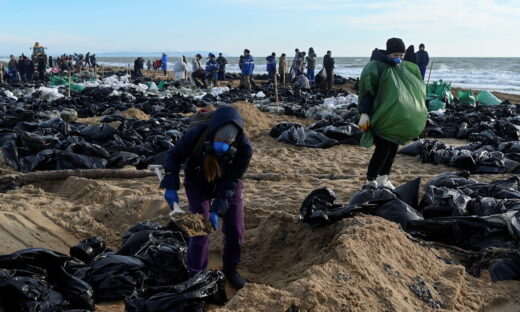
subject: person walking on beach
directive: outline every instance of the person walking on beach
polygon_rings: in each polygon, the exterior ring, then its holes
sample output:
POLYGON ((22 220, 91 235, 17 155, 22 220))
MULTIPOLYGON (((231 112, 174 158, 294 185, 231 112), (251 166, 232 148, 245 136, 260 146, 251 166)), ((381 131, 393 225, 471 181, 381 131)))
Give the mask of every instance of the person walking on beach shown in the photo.
POLYGON ((268 73, 269 79, 269 81, 274 83, 274 81, 276 78, 276 53, 274 52, 273 51, 271 55, 266 57, 267 65, 266 64, 266 69, 268 73))
POLYGON ((10 55, 10 59, 8 63, 8 76, 11 77, 11 81, 13 82, 17 82, 18 80, 18 63, 15 58, 14 55, 10 55))
POLYGON ((369 147, 375 143, 375 149, 368 166, 366 187, 383 187, 394 189, 389 176, 399 145, 418 137, 425 127, 428 112, 424 104, 425 100, 425 86, 422 80, 419 69, 413 62, 403 60, 405 53, 405 44, 400 38, 389 38, 386 44, 386 51, 375 49, 370 61, 364 68, 360 76, 359 103, 358 110, 360 114, 359 128, 363 131, 361 146, 369 147))
POLYGON ((326 91, 329 92, 332 90, 332 86, 334 81, 334 75, 335 61, 330 50, 329 50, 324 57, 323 62, 323 66, 326 72, 327 77, 326 80, 326 91))
POLYGON ((25 56, 21 55, 23 56, 20 56, 17 65, 17 67, 20 78, 20 81, 26 81, 25 72, 25 56))
POLYGON ((424 79, 426 70, 428 66, 429 62, 429 56, 427 51, 425 51, 425 46, 422 42, 419 46, 419 51, 416 52, 417 59, 417 63, 419 67, 421 74, 423 81, 424 79))
POLYGON ((85 56, 85 66, 91 67, 90 56, 90 52, 87 52, 85 56))
MULTIPOLYGON (((209 121, 200 124, 188 130, 180 140, 167 153, 164 165, 166 174, 159 187, 166 189, 164 197, 171 208, 179 201, 178 192, 180 188, 179 171, 184 166, 184 183, 190 212, 202 214, 211 224, 214 230, 218 230, 220 218, 223 222, 224 243, 223 256, 223 271, 231 286, 237 289, 243 288, 246 282, 237 270, 241 257, 244 232, 244 187, 241 180, 248 168, 253 152, 252 146, 244 131, 244 121, 238 110, 231 106, 222 106, 212 112, 199 112, 194 116, 205 114, 209 121)), ((188 270, 191 276, 208 268, 209 240, 208 235, 191 237, 188 244, 187 261, 188 270)))
POLYGON ((219 69, 219 65, 214 54, 213 53, 209 53, 209 57, 207 63, 206 62, 205 72, 206 76, 205 77, 209 82, 211 84, 210 87, 214 87, 217 86, 218 75, 219 69))
POLYGON ((292 61, 291 67, 289 71, 289 76, 291 77, 291 81, 295 74, 296 71, 300 56, 300 52, 298 48, 296 48, 295 51, 295 55, 292 61))
POLYGON ((37 67, 38 75, 39 80, 43 81, 45 80, 46 64, 46 56, 44 55, 40 55, 39 57, 38 55, 38 60, 37 67))
POLYGON ((308 54, 306 58, 307 64, 307 77, 310 82, 313 83, 315 79, 315 75, 316 55, 313 48, 309 48, 308 54))
POLYGON ((192 62, 192 69, 194 73, 196 71, 202 69, 202 65, 201 58, 202 60, 202 55, 198 54, 196 54, 195 57, 192 62))
POLYGON ((225 80, 225 67, 228 62, 226 58, 224 57, 223 57, 222 53, 219 53, 219 57, 217 59, 217 63, 219 64, 218 79, 222 81, 225 80))
POLYGON ((250 50, 246 49, 245 48, 242 60, 241 73, 241 87, 245 88, 246 89, 251 89, 253 83, 252 78, 253 73, 254 69, 254 62, 253 58, 250 54, 250 50))
POLYGON ((150 71, 152 67, 152 63, 150 59, 148 59, 146 64, 147 66, 147 70, 150 71))
POLYGON ((25 78, 27 82, 32 82, 33 78, 34 70, 34 63, 30 58, 24 57, 24 68, 25 78))
POLYGON ((167 73, 168 59, 166 54, 164 53, 162 54, 161 63, 161 71, 162 69, 164 74, 166 77, 167 73))
POLYGON ((285 82, 287 71, 287 67, 286 54, 284 53, 282 53, 280 58, 279 59, 279 65, 278 69, 280 78, 280 83, 286 84, 285 83, 285 82))
POLYGON ((90 62, 92 67, 96 68, 97 66, 97 62, 95 53, 94 55, 93 53, 90 57, 90 62))

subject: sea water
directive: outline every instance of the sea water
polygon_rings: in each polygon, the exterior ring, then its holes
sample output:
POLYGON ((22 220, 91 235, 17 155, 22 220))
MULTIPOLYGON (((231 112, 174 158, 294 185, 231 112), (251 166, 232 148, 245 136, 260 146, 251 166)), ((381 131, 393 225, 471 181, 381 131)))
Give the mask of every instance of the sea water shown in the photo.
MULTIPOLYGON (((461 57, 430 57, 430 65, 427 70, 425 80, 435 81, 441 79, 447 82, 451 82, 453 87, 468 88, 476 90, 481 90, 496 91, 515 94, 520 94, 520 58, 483 58, 461 57)), ((363 68, 369 61, 369 57, 335 57, 336 64, 335 73, 348 78, 348 77, 359 78, 363 68)), ((120 66, 133 68, 134 57, 97 57, 98 63, 108 66, 120 66)), ((263 74, 267 73, 265 56, 259 57, 255 55, 255 74, 263 74)), ((229 63, 226 67, 227 72, 235 73, 239 72, 238 61, 239 57, 226 57, 229 63)), ((181 58, 177 57, 169 57, 168 69, 172 70, 173 64, 181 58)), ((323 57, 318 57, 316 62, 317 66, 316 73, 322 68, 323 57)), ((290 65, 292 61, 292 57, 288 57, 286 62, 290 65)), ((0 60, 8 62, 8 58, 1 57, 0 60)), ((189 64, 193 56, 187 56, 189 64)), ((152 58, 145 58, 145 64, 148 59, 156 60, 152 58)), ((205 63, 206 59, 201 60, 205 63)), ((159 55, 156 59, 160 59, 159 55)))

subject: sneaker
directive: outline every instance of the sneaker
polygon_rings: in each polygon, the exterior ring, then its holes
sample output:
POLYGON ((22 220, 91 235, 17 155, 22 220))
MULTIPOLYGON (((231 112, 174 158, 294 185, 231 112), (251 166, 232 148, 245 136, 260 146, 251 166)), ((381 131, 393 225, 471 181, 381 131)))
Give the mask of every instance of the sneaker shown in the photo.
POLYGON ((379 187, 387 188, 391 190, 394 190, 395 188, 391 182, 389 181, 388 176, 389 175, 381 175, 383 176, 378 176, 376 180, 379 185, 379 187))
POLYGON ((378 182, 375 180, 367 180, 363 187, 363 188, 367 187, 368 188, 378 188, 378 182))
POLYGON ((236 269, 232 269, 228 270, 223 271, 227 280, 228 280, 232 287, 238 290, 239 290, 245 286, 246 282, 245 280, 236 269))

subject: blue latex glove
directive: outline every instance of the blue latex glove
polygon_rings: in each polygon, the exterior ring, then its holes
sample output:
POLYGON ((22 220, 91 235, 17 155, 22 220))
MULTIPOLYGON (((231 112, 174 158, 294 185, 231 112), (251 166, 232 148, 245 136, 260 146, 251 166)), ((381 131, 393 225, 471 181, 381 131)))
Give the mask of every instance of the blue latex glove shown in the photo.
POLYGON ((219 217, 217 213, 215 212, 211 212, 209 220, 214 230, 216 230, 218 229, 219 217))
POLYGON ((164 196, 164 197, 171 209, 173 209, 174 202, 179 203, 179 200, 178 195, 176 190, 170 189, 166 189, 164 196))

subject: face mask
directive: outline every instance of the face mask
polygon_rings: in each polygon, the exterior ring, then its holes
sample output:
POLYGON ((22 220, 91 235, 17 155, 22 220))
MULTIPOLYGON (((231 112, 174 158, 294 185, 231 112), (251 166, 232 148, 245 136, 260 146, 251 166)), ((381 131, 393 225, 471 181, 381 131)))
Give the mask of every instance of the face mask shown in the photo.
POLYGON ((230 144, 223 142, 213 142, 213 148, 215 152, 216 155, 219 156, 224 154, 229 150, 230 146, 230 144))
POLYGON ((403 60, 401 58, 397 57, 398 58, 393 58, 391 59, 396 65, 401 64, 403 60))

